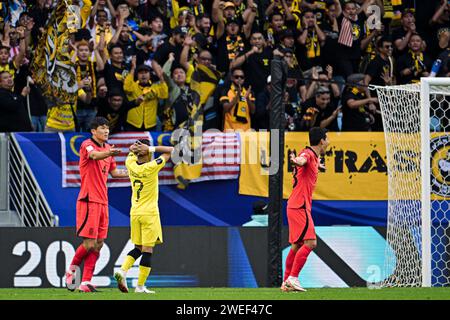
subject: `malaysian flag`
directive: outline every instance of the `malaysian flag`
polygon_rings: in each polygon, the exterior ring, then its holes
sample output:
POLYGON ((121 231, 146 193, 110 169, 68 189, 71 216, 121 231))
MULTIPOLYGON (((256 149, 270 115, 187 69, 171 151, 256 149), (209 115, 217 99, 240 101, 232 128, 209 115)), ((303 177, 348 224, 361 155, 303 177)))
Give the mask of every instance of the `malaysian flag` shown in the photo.
MULTIPOLYGON (((204 133, 202 142, 203 164, 200 177, 191 181, 196 182, 211 180, 237 179, 239 174, 240 158, 240 145, 238 136, 234 133, 227 133, 215 132, 213 133, 204 133)), ((61 142, 62 164, 62 187, 79 187, 81 183, 79 168, 79 150, 82 142, 91 137, 91 133, 59 133, 61 142)), ((169 145, 169 139, 163 139, 163 137, 168 138, 168 134, 141 132, 125 132, 111 135, 108 140, 109 144, 122 149, 122 153, 115 157, 116 162, 119 169, 125 169, 125 161, 128 154, 130 145, 139 139, 149 139, 152 146, 155 141, 169 145)), ((165 185, 176 184, 178 183, 173 174, 173 164, 170 160, 159 174, 159 183, 165 185)), ((108 182, 108 187, 126 187, 130 186, 129 179, 109 177, 108 182)))
MULTIPOLYGON (((205 132, 202 136, 202 160, 201 177, 189 181, 191 182, 197 182, 211 180, 224 180, 237 179, 240 171, 240 145, 238 135, 235 133, 223 133, 219 132, 209 133, 205 132)), ((173 171, 173 163, 169 161, 159 174, 159 184, 178 184, 179 182, 175 178, 173 171)))
POLYGON ((340 34, 339 33, 338 43, 348 47, 352 47, 353 41, 353 33, 352 31, 353 27, 351 22, 348 18, 344 17, 343 17, 340 34))

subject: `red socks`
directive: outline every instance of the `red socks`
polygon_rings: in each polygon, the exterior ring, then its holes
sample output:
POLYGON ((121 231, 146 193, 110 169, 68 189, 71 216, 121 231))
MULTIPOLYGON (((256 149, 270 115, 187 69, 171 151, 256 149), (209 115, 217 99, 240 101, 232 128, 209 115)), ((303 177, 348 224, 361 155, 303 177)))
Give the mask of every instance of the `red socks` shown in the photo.
POLYGON ((298 276, 306 261, 308 256, 312 250, 312 249, 305 245, 303 245, 297 252, 295 256, 294 261, 290 275, 290 276, 294 277, 298 277, 298 276))
POLYGON ((82 280, 82 282, 89 281, 87 282, 91 281, 94 271, 96 262, 99 256, 99 252, 94 250, 90 250, 85 259, 84 264, 82 280))
POLYGON ((285 271, 283 281, 285 281, 289 276, 290 275, 294 260, 295 256, 296 256, 296 252, 291 249, 293 248, 291 248, 286 259, 285 267, 285 271))
POLYGON ((80 265, 82 261, 88 253, 88 252, 82 244, 77 248, 77 249, 74 256, 70 266, 78 266, 80 265))

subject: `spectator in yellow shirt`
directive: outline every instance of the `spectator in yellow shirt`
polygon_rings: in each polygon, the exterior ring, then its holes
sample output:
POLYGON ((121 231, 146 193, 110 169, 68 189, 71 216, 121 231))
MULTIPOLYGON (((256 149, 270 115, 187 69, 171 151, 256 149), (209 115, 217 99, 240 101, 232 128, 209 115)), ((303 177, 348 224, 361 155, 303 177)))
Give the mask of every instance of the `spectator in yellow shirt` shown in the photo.
POLYGON ((251 129, 251 116, 255 111, 255 99, 251 91, 251 86, 247 89, 244 88, 245 77, 244 72, 241 68, 234 68, 231 73, 231 78, 232 82, 229 88, 225 88, 224 93, 220 99, 224 112, 224 131, 233 130, 240 130, 245 131, 251 129))
POLYGON ((131 70, 125 79, 124 86, 124 90, 129 101, 138 100, 139 105, 128 112, 125 127, 125 131, 151 131, 156 130, 157 120, 157 112, 159 99, 168 99, 168 87, 164 79, 162 69, 158 67, 155 71, 160 81, 157 83, 152 83, 150 77, 151 67, 142 63, 136 70, 136 57, 133 56, 131 70))

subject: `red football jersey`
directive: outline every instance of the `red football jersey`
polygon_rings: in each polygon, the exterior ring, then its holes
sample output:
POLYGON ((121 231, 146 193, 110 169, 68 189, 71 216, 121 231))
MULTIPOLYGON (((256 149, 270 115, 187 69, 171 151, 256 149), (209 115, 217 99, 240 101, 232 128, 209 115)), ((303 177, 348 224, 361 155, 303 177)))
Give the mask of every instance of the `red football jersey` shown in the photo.
POLYGON ((80 151, 80 158, 79 162, 81 181, 81 186, 78 200, 82 200, 104 204, 108 204, 108 199, 106 182, 108 178, 109 172, 113 171, 117 166, 114 157, 109 157, 102 160, 94 160, 89 158, 89 154, 93 151, 106 151, 110 149, 109 145, 105 143, 103 147, 91 138, 86 140, 81 144, 80 151))
POLYGON ((307 210, 311 210, 312 204, 312 196, 316 185, 318 173, 319 157, 310 147, 307 147, 301 151, 299 156, 301 156, 307 159, 307 163, 303 166, 299 167, 300 166, 295 165, 293 175, 294 176, 293 183, 293 190, 289 198, 288 203, 288 208, 299 208, 304 206, 307 210))

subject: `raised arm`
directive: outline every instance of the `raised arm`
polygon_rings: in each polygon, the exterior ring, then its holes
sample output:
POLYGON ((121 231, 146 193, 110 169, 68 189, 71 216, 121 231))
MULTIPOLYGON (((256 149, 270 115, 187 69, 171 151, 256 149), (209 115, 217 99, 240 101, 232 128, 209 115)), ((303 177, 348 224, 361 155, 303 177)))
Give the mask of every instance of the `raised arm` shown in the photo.
POLYGON ((258 52, 258 48, 256 47, 252 47, 252 49, 251 49, 244 54, 237 57, 230 63, 230 67, 229 69, 231 70, 237 67, 239 67, 243 65, 249 57, 250 56, 255 53, 258 52))
POLYGON ((99 1, 96 1, 93 7, 89 17, 89 21, 88 24, 90 29, 92 29, 94 26, 96 14, 97 14, 98 6, 99 1))
POLYGON ((113 5, 112 4, 111 0, 106 0, 107 5, 109 10, 112 17, 115 17, 116 15, 116 11, 113 5))
POLYGON ((255 20, 256 16, 256 8, 252 8, 252 9, 248 17, 248 21, 245 24, 243 28, 243 31, 246 39, 249 39, 251 35, 252 31, 253 24, 255 20))
POLYGON ((104 52, 105 48, 105 35, 103 31, 100 36, 99 42, 97 43, 95 39, 97 38, 95 36, 94 39, 94 52, 96 60, 96 71, 99 72, 104 70, 104 66, 105 66, 104 60, 100 52, 104 52))
POLYGON ((170 158, 174 148, 170 146, 149 146, 140 142, 141 141, 137 141, 132 145, 130 147, 130 151, 134 153, 135 154, 139 153, 142 154, 149 154, 154 152, 161 153, 161 155, 166 161, 167 162, 170 158))
POLYGON ((221 20, 223 20, 222 9, 221 11, 220 4, 220 0, 214 0, 212 6, 212 20, 214 23, 218 23, 221 20))
POLYGON ((111 145, 110 149, 106 151, 93 151, 89 153, 89 159, 96 160, 103 160, 111 156, 115 156, 120 154, 121 152, 122 151, 118 148, 115 148, 114 145, 111 145))
POLYGON ((116 44, 118 40, 123 29, 123 25, 125 21, 125 20, 120 14, 120 10, 119 12, 119 16, 117 30, 116 28, 114 36, 111 39, 109 43, 112 44, 116 44))
POLYGON ((192 46, 194 42, 191 37, 192 36, 187 35, 185 39, 183 44, 183 48, 180 57, 180 62, 181 66, 185 69, 186 72, 188 70, 190 65, 189 62, 189 55, 191 47, 192 46))
POLYGON ((341 4, 339 0, 333 0, 334 2, 334 4, 336 8, 336 17, 339 17, 342 13, 342 8, 341 4))
POLYGON ((19 34, 19 40, 20 38, 19 50, 18 54, 14 57, 14 63, 17 69, 20 68, 25 57, 26 53, 26 47, 25 30, 22 28, 17 31, 19 34))
POLYGON ((295 18, 292 13, 289 7, 286 2, 286 0, 281 0, 281 3, 285 13, 286 17, 285 21, 290 21, 295 20, 295 18))
POLYGON ((275 5, 277 5, 277 1, 271 1, 270 5, 269 5, 265 11, 266 18, 267 17, 268 17, 273 13, 275 5))
POLYGON ((326 37, 326 35, 319 26, 317 22, 315 15, 314 18, 314 27, 317 34, 320 45, 323 46, 325 45, 326 37))
POLYGON ((5 22, 3 36, 2 41, 2 45, 8 47, 10 46, 10 35, 9 37, 10 29, 10 22, 8 21, 9 22, 5 22))
POLYGON ((290 161, 296 165, 302 167, 300 166, 304 166, 307 162, 307 158, 301 155, 297 157, 292 153, 290 155, 290 161))

